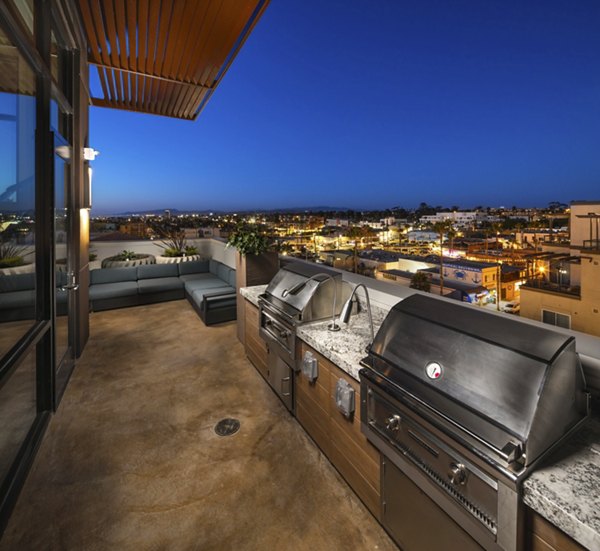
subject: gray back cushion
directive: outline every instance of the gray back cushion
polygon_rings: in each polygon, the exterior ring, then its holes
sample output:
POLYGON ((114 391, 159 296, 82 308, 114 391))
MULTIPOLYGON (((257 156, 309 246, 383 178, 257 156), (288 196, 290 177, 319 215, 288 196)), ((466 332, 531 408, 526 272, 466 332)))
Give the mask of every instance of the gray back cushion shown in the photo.
POLYGON ((210 259, 209 264, 209 271, 214 275, 218 275, 218 265, 220 264, 219 262, 212 259, 210 259))
POLYGON ((125 268, 113 268, 95 269, 90 272, 90 284, 119 283, 117 282, 133 281, 137 281, 137 271, 136 267, 127 267, 125 268))
POLYGON ((236 288, 236 270, 231 268, 230 267, 228 277, 228 282, 231 287, 236 288))
POLYGON ((35 275, 34 271, 29 273, 9 275, 0 275, 0 292, 10 292, 27 290, 31 290, 35 288, 35 275))
POLYGON ((137 267, 137 275, 138 279, 145 279, 169 277, 178 277, 179 273, 177 264, 173 263, 171 264, 165 264, 143 265, 137 267))
POLYGON ((219 264, 217 268, 217 276, 223 281, 228 283, 229 281, 229 273, 231 270, 229 267, 223 264, 219 264))
POLYGON ((209 272, 209 260, 197 260, 199 261, 182 262, 178 264, 179 271, 179 275, 186 275, 198 273, 205 273, 209 272))

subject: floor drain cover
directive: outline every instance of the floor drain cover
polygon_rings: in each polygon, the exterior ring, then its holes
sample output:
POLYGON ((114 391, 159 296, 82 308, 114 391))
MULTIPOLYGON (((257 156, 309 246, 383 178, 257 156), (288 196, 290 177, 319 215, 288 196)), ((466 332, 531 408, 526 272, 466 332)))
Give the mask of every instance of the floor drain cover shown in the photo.
POLYGON ((215 427, 215 433, 219 436, 227 436, 235 434, 239 430, 240 426, 239 420, 232 418, 225 418, 218 422, 215 427))

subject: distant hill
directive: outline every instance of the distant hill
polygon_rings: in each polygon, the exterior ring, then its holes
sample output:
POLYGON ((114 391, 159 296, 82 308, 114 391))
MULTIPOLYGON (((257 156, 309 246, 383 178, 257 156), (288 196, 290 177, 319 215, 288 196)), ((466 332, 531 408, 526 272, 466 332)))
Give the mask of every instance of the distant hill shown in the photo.
POLYGON ((182 210, 174 208, 168 209, 141 210, 133 211, 128 211, 114 214, 111 216, 158 215, 164 215, 166 210, 170 211, 172 216, 188 215, 197 214, 195 215, 223 214, 235 212, 240 214, 260 212, 265 213, 284 213, 307 212, 345 212, 351 209, 344 207, 318 206, 311 206, 309 207, 289 207, 283 208, 261 209, 229 210, 228 211, 207 209, 201 210, 182 210))

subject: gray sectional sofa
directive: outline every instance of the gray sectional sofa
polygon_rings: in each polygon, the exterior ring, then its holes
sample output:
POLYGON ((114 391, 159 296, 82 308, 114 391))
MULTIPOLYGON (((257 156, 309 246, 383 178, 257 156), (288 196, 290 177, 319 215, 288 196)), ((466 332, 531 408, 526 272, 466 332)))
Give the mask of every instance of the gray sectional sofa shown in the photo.
MULTIPOLYGON (((6 275, 0 275, 0 322, 23 320, 35 318, 35 295, 36 275, 33 271, 29 273, 6 275)), ((57 300, 57 313, 60 315, 65 315, 67 311, 67 291, 58 289, 56 294, 57 300)), ((56 277, 56 286, 60 287, 67 284, 67 277, 65 273, 61 272, 57 272, 56 277)))
MULTIPOLYGON (((89 292, 90 311, 97 311, 152 303, 187 298, 203 320, 207 325, 236 319, 236 277, 235 270, 213 259, 175 264, 159 264, 122 268, 108 268, 91 270, 89 292)), ((0 322, 24 319, 32 319, 35 315, 35 273, 0 276, 0 322)), ((60 315, 65 314, 67 309, 67 292, 59 289, 57 293, 57 310, 60 315)), ((66 284, 66 274, 57 271, 56 279, 58 287, 66 284)))
POLYGON ((235 270, 213 259, 175 264, 165 264, 145 265, 128 268, 99 269, 90 271, 90 284, 89 293, 91 310, 95 311, 184 298, 186 297, 207 325, 236 319, 235 270))

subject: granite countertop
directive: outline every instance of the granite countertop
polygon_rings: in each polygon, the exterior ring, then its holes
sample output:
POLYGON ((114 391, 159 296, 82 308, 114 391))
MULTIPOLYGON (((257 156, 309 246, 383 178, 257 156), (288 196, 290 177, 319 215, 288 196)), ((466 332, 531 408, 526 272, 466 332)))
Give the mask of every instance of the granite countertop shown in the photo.
POLYGON ((240 292, 242 296, 248 300, 254 305, 258 307, 258 297, 266 291, 267 285, 257 285, 259 286, 245 287, 240 288, 240 292))
POLYGON ((568 440, 562 448, 552 455, 529 477, 523 482, 523 499, 527 505, 588 549, 600 550, 600 417, 594 415, 575 435, 568 440))
MULTIPOLYGON (((367 355, 366 348, 371 339, 368 315, 365 309, 359 313, 352 315, 348 324, 339 323, 340 331, 335 332, 329 331, 328 327, 331 323, 331 319, 324 321, 306 324, 299 327, 297 333, 300 339, 307 343, 341 369, 357 380, 359 379, 358 373, 361 368, 359 362, 367 355)), ((373 306, 372 312, 375 335, 388 312, 384 309, 373 306)))
MULTIPOLYGON (((600 417, 594 415, 562 448, 552 455, 523 482, 523 499, 528 506, 588 549, 600 550, 600 417)), ((365 349, 370 340, 370 334, 367 314, 365 310, 352 316, 349 325, 342 324, 339 332, 328 331, 329 320, 301 325, 298 329, 297 336, 358 381, 359 361, 367 355, 365 349)), ((241 294, 258 307, 258 296, 266 290, 265 285, 240 289, 241 294)), ((388 311, 384 309, 373 306, 373 318, 375 335, 388 311)), ((359 301, 364 298, 359 294, 359 301)))

